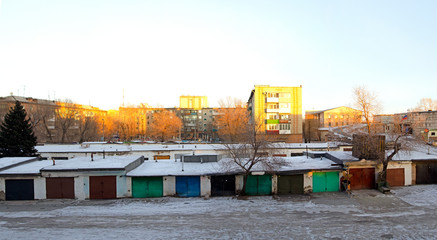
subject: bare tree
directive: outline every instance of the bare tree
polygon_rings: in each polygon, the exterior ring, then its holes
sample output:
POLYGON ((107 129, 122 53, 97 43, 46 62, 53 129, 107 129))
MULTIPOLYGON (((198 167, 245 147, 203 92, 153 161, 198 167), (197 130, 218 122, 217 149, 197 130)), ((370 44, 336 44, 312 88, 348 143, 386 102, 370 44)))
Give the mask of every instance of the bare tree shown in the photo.
POLYGON ((68 99, 62 102, 58 101, 57 104, 58 106, 55 111, 56 117, 56 125, 58 130, 61 131, 61 135, 60 142, 63 143, 68 139, 68 136, 70 129, 73 125, 75 121, 78 114, 78 109, 77 111, 76 105, 70 100, 68 99))
POLYGON ((437 100, 433 100, 432 98, 422 98, 415 108, 414 108, 409 111, 427 111, 431 110, 432 111, 436 111, 437 109, 437 100))
POLYGON ((367 133, 360 132, 361 137, 357 140, 354 140, 354 157, 365 158, 368 160, 375 160, 382 165, 382 167, 379 172, 378 181, 378 187, 388 187, 387 180, 387 169, 389 164, 393 158, 399 151, 408 149, 405 143, 400 140, 408 134, 403 128, 401 123, 403 119, 393 119, 394 123, 394 127, 388 132, 382 129, 373 127, 373 117, 381 108, 381 106, 377 99, 376 95, 365 87, 362 86, 354 88, 353 92, 356 107, 362 111, 364 120, 365 121, 367 133))
POLYGON ((219 136, 223 141, 228 142, 239 142, 242 137, 246 131, 247 126, 246 126, 250 118, 245 103, 241 100, 228 97, 226 100, 219 100, 220 108, 218 111, 218 115, 216 118, 216 124, 218 128, 218 132, 219 136))
POLYGON ((46 103, 42 103, 36 104, 29 109, 29 114, 35 134, 38 138, 38 142, 52 142, 55 140, 53 139, 55 128, 55 111, 56 105, 50 101, 46 101, 46 103))
POLYGON ((178 137, 180 130, 182 126, 182 122, 180 118, 172 111, 164 110, 166 109, 162 109, 157 111, 153 114, 153 118, 150 127, 150 133, 154 139, 162 142, 170 140, 178 137))
POLYGON ((79 133, 78 139, 79 143, 81 143, 85 141, 93 140, 97 140, 98 138, 98 129, 97 116, 96 116, 92 113, 84 111, 79 111, 77 115, 77 122, 79 133))
POLYGON ((263 124, 260 118, 253 118, 256 120, 249 120, 247 109, 244 113, 240 111, 241 106, 237 100, 235 107, 238 110, 228 111, 232 108, 224 108, 225 110, 221 116, 220 123, 221 121, 220 129, 224 142, 223 146, 226 153, 230 158, 221 160, 222 165, 227 171, 234 170, 243 172, 243 184, 241 192, 239 194, 244 196, 248 177, 255 168, 258 170, 261 169, 268 172, 273 171, 277 168, 284 165, 285 161, 281 158, 272 157, 275 148, 272 143, 268 140, 267 136, 262 129, 263 124))
POLYGON ((368 134, 372 134, 373 122, 373 117, 378 114, 382 107, 378 100, 376 93, 369 91, 366 86, 358 86, 353 89, 353 93, 354 107, 362 112, 362 117, 365 122, 368 134))

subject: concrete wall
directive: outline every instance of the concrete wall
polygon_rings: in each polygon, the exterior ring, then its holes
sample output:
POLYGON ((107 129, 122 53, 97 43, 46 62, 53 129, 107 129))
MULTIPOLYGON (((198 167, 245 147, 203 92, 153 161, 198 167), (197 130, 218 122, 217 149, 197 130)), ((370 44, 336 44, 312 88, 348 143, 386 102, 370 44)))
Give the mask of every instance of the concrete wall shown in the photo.
POLYGON ((243 183, 244 179, 243 180, 243 175, 236 175, 235 178, 235 187, 236 193, 242 192, 241 191, 243 187, 243 183))
POLYGON ((6 192, 5 189, 5 178, 1 177, 0 178, 0 200, 5 200, 6 197, 5 192, 6 192))
POLYGON ((174 176, 164 176, 163 179, 163 196, 175 196, 176 194, 176 177, 174 176))
POLYGON ((275 194, 273 195, 277 194, 278 177, 277 175, 276 175, 272 175, 272 194, 275 194))
POLYGON ((310 193, 311 193, 313 189, 312 172, 308 172, 308 173, 303 174, 303 184, 304 192, 305 194, 310 193))
POLYGON ((211 177, 209 176, 200 176, 200 184, 201 196, 204 197, 210 197, 211 195, 211 177))

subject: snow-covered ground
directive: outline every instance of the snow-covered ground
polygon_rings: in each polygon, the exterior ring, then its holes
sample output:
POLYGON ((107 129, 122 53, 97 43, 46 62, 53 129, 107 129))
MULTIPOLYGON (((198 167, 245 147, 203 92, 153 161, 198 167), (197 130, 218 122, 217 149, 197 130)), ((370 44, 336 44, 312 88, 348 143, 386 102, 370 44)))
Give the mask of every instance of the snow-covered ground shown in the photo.
POLYGON ((435 239, 437 235, 436 222, 437 200, 437 185, 420 185, 393 189, 391 194, 385 195, 373 190, 354 191, 350 196, 344 193, 321 193, 309 195, 283 196, 276 198, 271 196, 257 197, 250 197, 245 200, 240 200, 230 197, 213 198, 209 199, 191 198, 126 199, 93 201, 59 200, 0 202, 0 239, 166 239, 344 239, 435 239))

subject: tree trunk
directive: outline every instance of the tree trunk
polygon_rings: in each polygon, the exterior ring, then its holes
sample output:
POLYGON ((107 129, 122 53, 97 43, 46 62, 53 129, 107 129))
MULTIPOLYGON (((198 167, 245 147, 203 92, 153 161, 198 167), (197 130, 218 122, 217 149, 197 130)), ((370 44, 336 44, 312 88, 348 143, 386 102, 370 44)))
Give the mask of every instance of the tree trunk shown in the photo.
POLYGON ((244 173, 243 178, 243 183, 242 190, 241 190, 239 195, 243 196, 247 194, 245 193, 246 187, 246 185, 249 173, 244 173))

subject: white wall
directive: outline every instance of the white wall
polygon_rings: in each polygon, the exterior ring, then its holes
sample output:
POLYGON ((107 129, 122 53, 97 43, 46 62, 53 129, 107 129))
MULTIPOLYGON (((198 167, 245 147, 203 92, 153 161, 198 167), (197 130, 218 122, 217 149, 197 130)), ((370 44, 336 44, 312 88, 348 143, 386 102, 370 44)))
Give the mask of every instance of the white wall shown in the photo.
POLYGON ((37 199, 46 199, 46 182, 45 178, 41 177, 38 177, 34 179, 34 198, 37 199))
POLYGON ((201 196, 204 197, 210 197, 211 195, 211 177, 209 176, 200 176, 200 186, 201 196))
POLYGON ((303 175, 304 193, 311 193, 313 189, 313 185, 312 172, 308 172, 303 175))
POLYGON ((0 179, 0 200, 5 200, 6 197, 5 192, 6 192, 5 189, 5 180, 2 176, 0 179))
POLYGON ((164 176, 163 179, 163 196, 175 196, 176 194, 176 180, 175 176, 164 176))
POLYGON ((235 178, 236 178, 235 181, 235 185, 236 193, 241 192, 243 187, 243 182, 244 180, 243 175, 236 175, 235 178))
POLYGON ((276 175, 272 175, 272 194, 277 194, 278 177, 277 175, 276 175))

